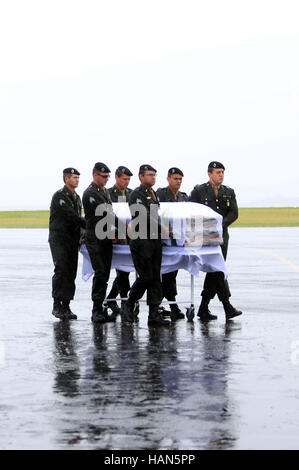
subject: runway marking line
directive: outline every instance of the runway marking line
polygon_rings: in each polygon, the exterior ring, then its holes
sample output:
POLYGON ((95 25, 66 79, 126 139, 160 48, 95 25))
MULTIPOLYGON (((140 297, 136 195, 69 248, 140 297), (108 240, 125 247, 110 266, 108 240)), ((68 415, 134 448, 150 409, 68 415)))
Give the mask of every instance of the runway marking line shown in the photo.
POLYGON ((282 256, 267 250, 256 249, 254 250, 271 256, 277 259, 283 263, 289 266, 294 270, 297 272, 299 272, 299 266, 296 265, 287 259, 282 256))

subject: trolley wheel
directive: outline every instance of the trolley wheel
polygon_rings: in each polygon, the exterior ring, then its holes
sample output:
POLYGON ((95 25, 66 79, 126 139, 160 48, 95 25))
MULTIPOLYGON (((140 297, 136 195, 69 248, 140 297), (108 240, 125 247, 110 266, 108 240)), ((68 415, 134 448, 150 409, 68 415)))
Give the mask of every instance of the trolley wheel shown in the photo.
POLYGON ((195 310, 193 305, 191 305, 188 309, 186 306, 186 314, 187 320, 191 322, 193 319, 195 315, 195 310))

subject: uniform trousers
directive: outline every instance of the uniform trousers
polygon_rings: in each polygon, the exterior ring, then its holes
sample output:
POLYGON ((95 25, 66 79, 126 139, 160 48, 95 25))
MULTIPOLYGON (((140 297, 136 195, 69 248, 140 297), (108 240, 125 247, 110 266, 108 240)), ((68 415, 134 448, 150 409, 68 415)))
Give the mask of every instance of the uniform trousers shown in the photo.
POLYGON ((129 290, 130 290, 129 275, 131 273, 118 270, 116 270, 116 278, 115 278, 110 291, 107 297, 107 299, 116 299, 119 293, 121 298, 126 298, 129 290))
POLYGON ((49 241, 54 267, 54 274, 52 278, 52 296, 54 299, 68 301, 74 299, 75 289, 75 281, 77 272, 78 260, 78 240, 69 242, 67 240, 63 242, 60 240, 51 240, 49 241))
POLYGON ((177 294, 177 288, 176 279, 178 272, 178 271, 162 274, 162 280, 163 294, 165 298, 169 301, 174 301, 177 294))
POLYGON ((94 272, 93 280, 92 285, 92 300, 97 303, 102 304, 105 299, 110 272, 112 259, 112 240, 106 239, 102 240, 92 237, 86 236, 86 247, 88 251, 94 272))
MULTIPOLYGON (((202 293, 201 295, 207 299, 213 299, 216 293, 220 301, 228 300, 231 295, 228 282, 225 278, 223 272, 210 272, 206 274, 202 293)), ((221 248, 224 259, 226 260, 228 248, 228 244, 229 236, 227 230, 224 229, 223 234, 223 244, 221 248)))
POLYGON ((161 240, 145 239, 130 240, 130 249, 135 269, 136 269, 138 276, 130 290, 129 300, 133 303, 139 300, 147 290, 147 304, 153 306, 158 306, 161 302, 163 297, 161 277, 162 247, 161 240))

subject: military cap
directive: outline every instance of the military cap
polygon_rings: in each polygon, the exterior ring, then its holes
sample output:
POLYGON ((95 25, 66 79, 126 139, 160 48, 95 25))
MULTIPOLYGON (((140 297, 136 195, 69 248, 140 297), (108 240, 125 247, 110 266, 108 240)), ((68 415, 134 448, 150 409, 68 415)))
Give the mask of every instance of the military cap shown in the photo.
POLYGON ((124 166, 120 166, 116 169, 115 174, 118 176, 120 176, 124 174, 128 176, 133 176, 132 172, 126 167, 124 166))
POLYGON ((178 168, 177 167, 173 167, 169 169, 168 172, 168 177, 175 174, 180 174, 178 175, 184 176, 183 172, 178 168))
POLYGON ((140 166, 139 170, 139 174, 141 174, 145 172, 146 171, 152 171, 157 172, 157 170, 150 165, 148 164, 144 164, 140 166))
POLYGON ((225 168, 223 164, 217 161, 213 161, 209 163, 208 167, 208 171, 210 170, 217 169, 221 169, 225 170, 225 168))
POLYGON ((63 171, 63 175, 71 174, 80 175, 79 171, 72 167, 67 167, 69 168, 65 168, 63 171))
POLYGON ((104 173, 110 173, 111 171, 108 167, 108 166, 101 162, 96 162, 98 163, 95 163, 93 171, 96 171, 104 173))

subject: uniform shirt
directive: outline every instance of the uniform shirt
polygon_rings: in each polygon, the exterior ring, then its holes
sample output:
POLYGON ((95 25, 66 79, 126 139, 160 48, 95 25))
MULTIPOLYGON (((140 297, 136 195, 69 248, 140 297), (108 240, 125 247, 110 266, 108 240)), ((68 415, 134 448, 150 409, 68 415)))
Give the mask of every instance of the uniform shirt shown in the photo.
POLYGON ((142 184, 134 190, 132 192, 129 199, 129 204, 131 211, 132 221, 138 217, 140 217, 140 214, 135 212, 132 206, 140 204, 144 206, 146 210, 147 220, 147 239, 154 238, 158 232, 158 238, 161 238, 161 225, 158 216, 159 201, 155 192, 152 188, 150 190, 142 184), (151 205, 155 205, 155 210, 151 210, 151 205))
POLYGON ((112 212, 112 203, 109 192, 105 187, 101 188, 93 182, 92 182, 84 192, 82 200, 85 213, 86 223, 86 235, 90 237, 96 237, 95 230, 96 225, 102 218, 106 216, 106 211, 103 212, 103 215, 95 215, 96 210, 99 205, 104 204, 107 210, 112 212))
POLYGON ((50 208, 49 231, 49 241, 59 240, 60 241, 74 241, 74 243, 79 243, 80 233, 80 227, 85 228, 85 219, 81 217, 82 209, 81 199, 77 193, 72 193, 66 186, 59 190, 53 195, 50 208))
POLYGON ((238 217, 238 208, 235 193, 233 189, 229 187, 224 185, 220 185, 217 197, 215 195, 213 187, 210 182, 199 185, 196 185, 192 191, 190 197, 190 201, 200 203, 206 205, 211 208, 218 213, 222 215, 223 219, 223 227, 226 228, 235 221, 238 217))
POLYGON ((108 189, 111 199, 112 202, 129 202, 129 199, 130 195, 133 191, 132 189, 128 188, 127 187, 124 191, 124 194, 115 184, 114 186, 108 189))
POLYGON ((188 195, 184 192, 178 191, 177 196, 177 198, 175 198, 174 194, 171 190, 169 186, 168 187, 162 188, 158 188, 157 193, 158 198, 160 202, 185 202, 189 200, 189 199, 188 195))

